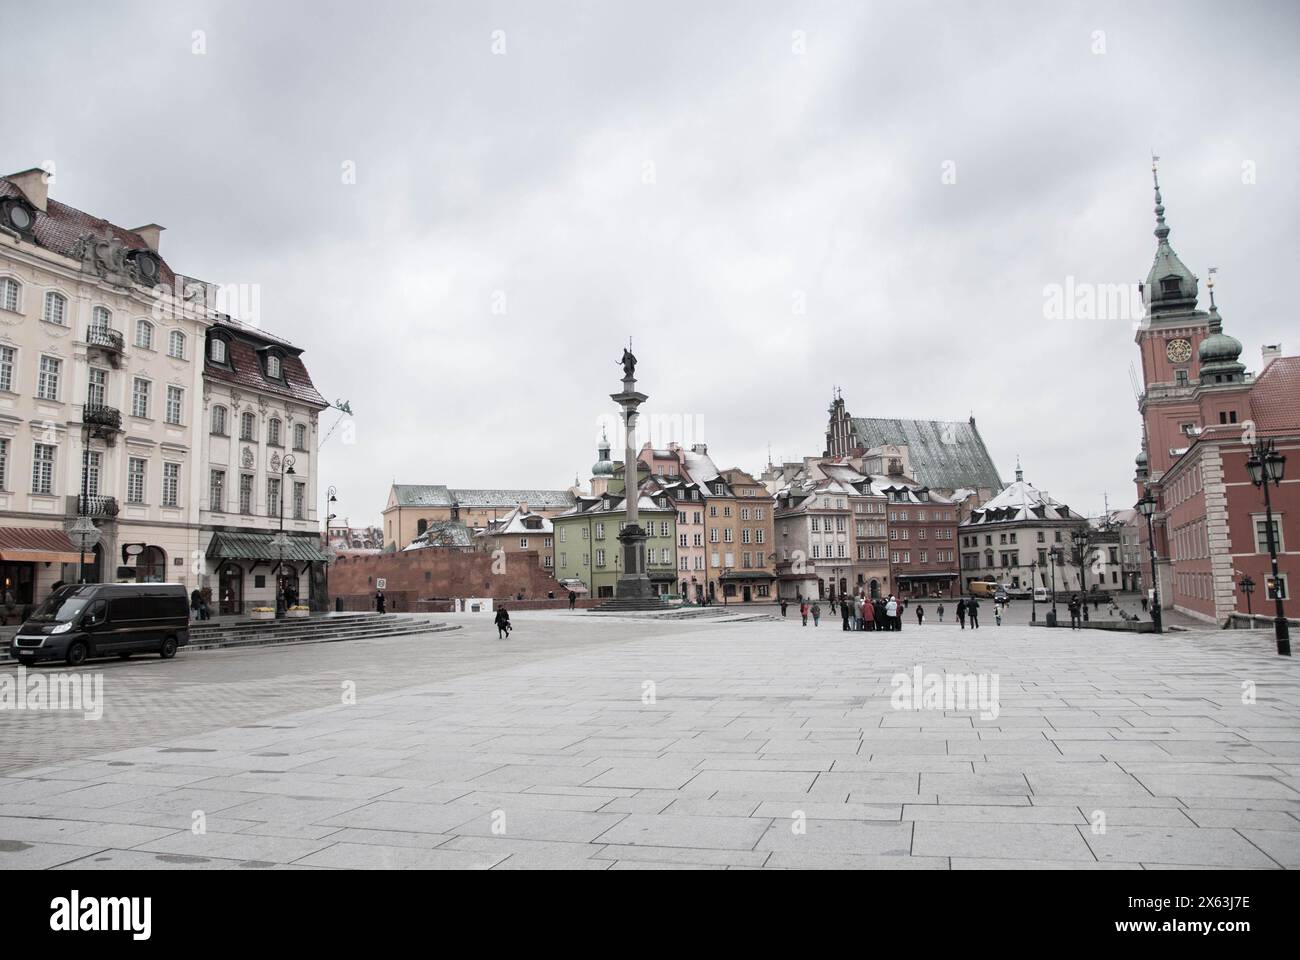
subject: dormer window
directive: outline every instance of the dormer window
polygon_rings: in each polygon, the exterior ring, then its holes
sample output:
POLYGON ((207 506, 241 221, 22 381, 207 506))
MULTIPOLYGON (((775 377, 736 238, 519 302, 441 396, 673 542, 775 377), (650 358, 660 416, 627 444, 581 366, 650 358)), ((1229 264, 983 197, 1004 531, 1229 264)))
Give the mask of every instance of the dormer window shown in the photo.
POLYGON ((215 363, 226 363, 226 342, 219 337, 213 337, 208 343, 208 359, 215 363))
POLYGON ((1180 282, 1177 276, 1169 276, 1164 278, 1160 281, 1162 294, 1177 295, 1180 291, 1180 282))
POLYGON ((267 354, 266 359, 266 374, 268 378, 275 379, 282 379, 282 368, 280 356, 273 354, 267 354))

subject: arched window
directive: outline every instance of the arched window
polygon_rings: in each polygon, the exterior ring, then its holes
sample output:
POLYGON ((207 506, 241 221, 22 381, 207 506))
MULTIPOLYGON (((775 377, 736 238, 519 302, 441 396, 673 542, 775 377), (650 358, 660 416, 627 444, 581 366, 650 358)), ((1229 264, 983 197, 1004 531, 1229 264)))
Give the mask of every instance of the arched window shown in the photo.
POLYGON ((182 331, 174 330, 169 333, 168 354, 170 357, 183 360, 185 356, 186 337, 182 331))
POLYGON ((10 277, 2 277, 0 281, 0 308, 17 313, 19 307, 21 286, 18 281, 10 277))
POLYGON ((227 352, 227 346, 225 340, 218 337, 213 337, 209 343, 209 357, 213 362, 226 364, 227 352))
POLYGON ((213 407, 212 416, 212 434, 222 436, 226 435, 227 429, 227 407, 220 405, 213 407))
POLYGON ((306 450, 306 424, 297 424, 294 428, 294 448, 298 450, 306 450))
POLYGON ((272 418, 269 422, 267 445, 279 446, 281 443, 280 437, 281 429, 281 421, 277 418, 272 418))
POLYGON ((280 357, 274 354, 268 354, 266 358, 266 372, 268 377, 274 379, 281 379, 282 373, 281 362, 280 357))
POLYGON ((107 308, 100 306, 96 306, 92 311, 92 319, 91 326, 93 330, 100 332, 105 332, 111 327, 111 313, 107 308))
POLYGON ((42 318, 47 322, 66 326, 67 310, 67 299, 61 294, 54 291, 48 291, 45 296, 42 318))
POLYGON ((246 412, 241 415, 241 440, 252 441, 256 441, 255 417, 253 413, 246 412))
POLYGON ((146 320, 137 320, 135 334, 135 346, 147 349, 153 349, 154 335, 154 329, 152 324, 146 320))
POLYGON ((424 519, 419 519, 417 522, 417 535, 423 535, 426 531, 428 527, 428 522, 424 519))

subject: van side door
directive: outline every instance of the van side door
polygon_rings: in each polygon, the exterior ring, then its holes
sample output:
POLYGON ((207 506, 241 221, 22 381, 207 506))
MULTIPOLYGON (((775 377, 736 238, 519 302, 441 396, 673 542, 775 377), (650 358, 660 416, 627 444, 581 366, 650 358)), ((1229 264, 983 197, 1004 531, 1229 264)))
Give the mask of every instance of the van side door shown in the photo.
POLYGON ((81 614, 79 624, 82 632, 86 634, 91 655, 95 655, 113 649, 113 625, 110 621, 108 605, 104 599, 96 599, 91 602, 81 614))

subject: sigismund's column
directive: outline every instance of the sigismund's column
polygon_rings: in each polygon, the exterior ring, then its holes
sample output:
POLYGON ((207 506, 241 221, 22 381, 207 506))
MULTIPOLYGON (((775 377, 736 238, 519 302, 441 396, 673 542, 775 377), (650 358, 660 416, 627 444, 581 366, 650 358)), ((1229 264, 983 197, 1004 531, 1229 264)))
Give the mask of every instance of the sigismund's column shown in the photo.
POLYGON ((634 375, 636 359, 629 349, 625 349, 621 361, 624 369, 623 390, 610 396, 619 405, 623 414, 625 433, 624 475, 625 525, 619 536, 623 552, 623 566, 616 585, 616 598, 654 598, 657 594, 648 576, 646 557, 646 543, 649 534, 641 528, 638 521, 638 477, 635 443, 635 430, 639 405, 648 399, 648 395, 638 392, 634 375))

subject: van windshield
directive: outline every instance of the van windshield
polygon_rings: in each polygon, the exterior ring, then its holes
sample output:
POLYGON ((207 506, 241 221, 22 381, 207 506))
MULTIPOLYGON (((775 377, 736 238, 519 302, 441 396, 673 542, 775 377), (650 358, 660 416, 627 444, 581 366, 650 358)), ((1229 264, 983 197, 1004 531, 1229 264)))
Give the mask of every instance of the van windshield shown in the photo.
POLYGON ((89 597, 72 594, 65 594, 61 592, 48 597, 30 617, 30 621, 57 623, 67 622, 75 618, 85 607, 89 601, 89 597))

